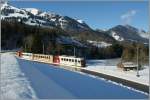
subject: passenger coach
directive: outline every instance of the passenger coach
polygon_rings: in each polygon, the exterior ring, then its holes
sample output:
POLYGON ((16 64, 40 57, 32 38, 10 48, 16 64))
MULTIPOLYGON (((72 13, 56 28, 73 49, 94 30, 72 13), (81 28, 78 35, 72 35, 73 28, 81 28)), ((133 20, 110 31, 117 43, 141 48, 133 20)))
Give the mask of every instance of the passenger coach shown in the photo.
POLYGON ((25 59, 30 60, 41 62, 54 64, 59 65, 67 66, 80 67, 86 67, 86 63, 84 58, 79 58, 77 57, 64 55, 60 56, 61 55, 56 56, 52 55, 38 54, 30 53, 26 53, 19 51, 16 53, 18 57, 25 59))

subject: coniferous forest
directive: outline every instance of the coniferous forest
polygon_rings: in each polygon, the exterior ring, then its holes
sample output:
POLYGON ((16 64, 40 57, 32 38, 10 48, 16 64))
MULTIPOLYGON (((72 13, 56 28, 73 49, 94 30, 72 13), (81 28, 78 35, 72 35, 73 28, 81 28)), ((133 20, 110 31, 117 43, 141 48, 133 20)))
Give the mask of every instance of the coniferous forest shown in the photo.
POLYGON ((101 59, 118 58, 122 58, 122 60, 127 61, 136 61, 137 53, 137 48, 139 48, 138 53, 139 51, 139 58, 142 63, 148 62, 148 55, 149 55, 148 51, 149 51, 148 47, 149 46, 142 43, 132 42, 120 42, 113 40, 108 41, 112 43, 112 45, 104 48, 99 48, 95 46, 91 45, 86 42, 86 40, 90 38, 92 36, 84 35, 90 32, 88 32, 76 33, 79 41, 84 44, 87 45, 82 47, 74 45, 68 45, 62 44, 57 42, 57 38, 61 36, 73 36, 76 34, 69 34, 65 31, 59 28, 45 28, 38 26, 33 26, 27 25, 21 22, 13 21, 11 22, 3 20, 1 22, 2 26, 1 27, 1 43, 2 49, 7 50, 14 49, 18 48, 26 52, 40 53, 58 55, 74 55, 74 48, 75 50, 75 55, 77 56, 81 56, 85 57, 89 59, 101 59))

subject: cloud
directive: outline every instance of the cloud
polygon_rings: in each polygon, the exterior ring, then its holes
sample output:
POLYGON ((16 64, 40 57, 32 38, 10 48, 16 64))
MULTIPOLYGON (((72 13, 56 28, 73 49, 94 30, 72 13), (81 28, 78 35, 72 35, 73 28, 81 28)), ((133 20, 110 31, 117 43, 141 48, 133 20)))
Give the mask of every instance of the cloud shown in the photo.
POLYGON ((121 19, 123 22, 123 24, 130 24, 132 20, 133 16, 134 16, 138 13, 137 12, 136 10, 131 10, 127 12, 122 15, 121 14, 121 19))

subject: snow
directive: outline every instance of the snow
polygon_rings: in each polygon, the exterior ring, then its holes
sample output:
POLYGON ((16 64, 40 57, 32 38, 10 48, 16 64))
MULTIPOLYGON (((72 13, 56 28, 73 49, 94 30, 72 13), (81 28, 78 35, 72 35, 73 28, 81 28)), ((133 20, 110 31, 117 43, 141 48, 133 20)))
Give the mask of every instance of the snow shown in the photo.
POLYGON ((51 21, 55 22, 56 20, 56 18, 52 18, 51 21))
POLYGON ((20 69, 18 63, 16 59, 13 55, 8 54, 10 53, 5 53, 3 54, 2 52, 1 57, 1 82, 0 80, 1 88, 1 96, 2 100, 11 99, 21 100, 22 99, 36 99, 36 95, 31 86, 30 87, 30 83, 27 79, 24 74, 20 69))
POLYGON ((42 12, 42 13, 38 15, 42 17, 43 17, 47 15, 47 12, 42 12))
POLYGON ((28 18, 28 16, 24 14, 16 13, 12 13, 7 16, 8 17, 17 17, 28 18))
POLYGON ((37 15, 39 12, 39 10, 35 8, 22 8, 24 9, 29 12, 30 12, 34 15, 37 15))
POLYGON ((138 31, 138 34, 142 37, 148 39, 149 39, 149 33, 147 32, 143 32, 142 28, 141 30, 138 31))
POLYGON ((17 13, 21 12, 25 14, 27 13, 23 10, 18 8, 17 8, 13 6, 11 6, 6 2, 2 4, 1 5, 1 10, 5 9, 3 8, 10 9, 14 10, 15 13, 17 13))
POLYGON ((105 60, 88 60, 87 63, 87 68, 85 69, 97 72, 103 73, 107 75, 113 76, 124 79, 136 82, 141 84, 148 85, 149 85, 149 66, 143 66, 145 67, 144 69, 139 71, 140 77, 138 77, 136 76, 137 72, 135 71, 123 71, 118 69, 117 67, 117 63, 120 62, 120 59, 109 59, 105 60))
POLYGON ((79 20, 76 21, 82 24, 85 22, 82 20, 77 19, 79 20))
POLYGON ((38 19, 36 19, 37 22, 41 24, 46 23, 46 21, 38 19))
POLYGON ((102 41, 97 42, 97 41, 88 40, 86 41, 94 45, 95 46, 99 47, 99 48, 111 46, 112 44, 102 41))
POLYGON ((113 84, 109 81, 107 81, 103 79, 99 79, 95 77, 92 77, 86 74, 82 73, 75 72, 63 69, 61 66, 58 66, 47 64, 35 62, 22 59, 16 59, 13 54, 4 53, 6 54, 2 54, 2 69, 1 73, 2 81, 1 80, 2 86, 2 95, 3 97, 7 95, 7 98, 15 99, 19 100, 24 99, 28 99, 32 96, 31 100, 32 99, 83 99, 111 99, 116 99, 120 98, 129 99, 135 98, 133 99, 139 99, 148 98, 148 95, 144 94, 116 84, 113 84), (13 85, 16 84, 18 85, 13 85))
POLYGON ((33 25, 31 26, 38 25, 35 21, 36 20, 34 20, 30 18, 29 17, 28 21, 24 22, 26 23, 24 24, 33 25), (34 23, 32 22, 30 21, 34 21, 34 23))
POLYGON ((116 32, 112 31, 112 36, 115 40, 119 41, 123 41, 124 39, 118 35, 117 34, 116 32))
POLYGON ((19 11, 21 10, 17 8, 9 5, 8 4, 7 2, 3 3, 2 3, 0 8, 1 8, 2 11, 4 8, 10 9, 13 9, 17 11, 19 11))

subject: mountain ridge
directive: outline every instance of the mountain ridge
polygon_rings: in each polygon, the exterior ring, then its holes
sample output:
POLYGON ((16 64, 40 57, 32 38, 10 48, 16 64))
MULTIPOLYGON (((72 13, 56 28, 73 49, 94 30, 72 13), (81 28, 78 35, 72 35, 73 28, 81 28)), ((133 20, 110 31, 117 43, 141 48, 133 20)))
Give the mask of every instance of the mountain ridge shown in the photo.
MULTIPOLYGON (((58 27, 70 34, 78 33, 82 33, 82 32, 90 34, 97 34, 94 36, 99 37, 106 38, 108 37, 107 34, 117 41, 121 42, 122 41, 136 41, 147 42, 148 40, 140 34, 146 32, 142 30, 141 32, 138 31, 140 30, 130 25, 118 25, 113 27, 109 29, 104 31, 100 30, 95 30, 93 29, 89 26, 82 20, 80 19, 76 19, 66 16, 62 16, 53 12, 48 12, 42 11, 36 8, 19 8, 12 6, 5 2, 5 3, 2 4, 1 11, 1 19, 4 20, 17 20, 18 22, 22 22, 28 25, 36 26, 40 26, 50 28, 56 28, 58 27), (104 35, 105 33, 106 35, 104 35)), ((111 41, 111 38, 107 38, 110 39, 111 41)), ((106 40, 108 39, 103 39, 106 40)))

